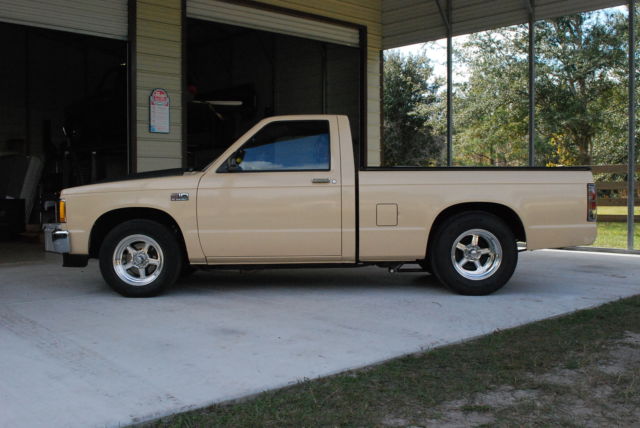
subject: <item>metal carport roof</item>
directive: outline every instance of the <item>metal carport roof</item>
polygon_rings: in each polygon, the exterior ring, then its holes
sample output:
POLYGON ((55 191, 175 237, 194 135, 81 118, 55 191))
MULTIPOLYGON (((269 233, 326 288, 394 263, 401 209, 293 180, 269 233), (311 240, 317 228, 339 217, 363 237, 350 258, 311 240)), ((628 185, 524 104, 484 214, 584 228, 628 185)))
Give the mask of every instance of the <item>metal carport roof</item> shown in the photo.
MULTIPOLYGON (((448 0, 382 0, 383 49, 387 49, 417 43, 441 39, 447 37, 447 30, 439 9, 446 11, 448 0)), ((450 0, 452 5, 452 35, 454 36, 518 24, 522 24, 528 22, 529 1, 534 4, 534 0, 450 0)), ((536 20, 627 4, 623 0, 537 0, 534 5, 536 20)))

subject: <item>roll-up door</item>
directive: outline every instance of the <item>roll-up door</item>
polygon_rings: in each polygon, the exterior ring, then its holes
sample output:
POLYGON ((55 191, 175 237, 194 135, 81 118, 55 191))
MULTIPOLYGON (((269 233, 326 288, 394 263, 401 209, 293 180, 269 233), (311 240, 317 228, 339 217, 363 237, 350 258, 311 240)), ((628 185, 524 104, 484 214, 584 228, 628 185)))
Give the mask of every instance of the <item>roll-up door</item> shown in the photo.
POLYGON ((256 29, 309 39, 355 47, 359 47, 359 31, 355 28, 276 12, 217 0, 187 0, 187 16, 193 18, 256 29))
POLYGON ((275 114, 282 115, 308 113, 324 113, 325 109, 323 101, 323 61, 322 56, 323 44, 312 40, 278 36, 276 40, 275 73, 275 114))
POLYGON ((116 39, 127 39, 127 21, 128 12, 126 0, 0 0, 0 21, 5 22, 104 37, 116 39))

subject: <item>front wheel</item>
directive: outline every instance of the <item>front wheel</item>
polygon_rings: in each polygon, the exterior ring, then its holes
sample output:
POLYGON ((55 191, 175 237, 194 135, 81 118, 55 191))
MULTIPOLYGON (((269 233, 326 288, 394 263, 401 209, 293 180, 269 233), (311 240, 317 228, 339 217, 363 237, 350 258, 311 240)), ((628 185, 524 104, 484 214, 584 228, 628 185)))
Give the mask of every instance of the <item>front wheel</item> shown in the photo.
POLYGON ((456 292, 466 295, 487 295, 503 287, 512 275, 516 267, 518 254, 516 240, 512 231, 501 219, 489 213, 477 211, 459 214, 449 219, 436 231, 436 235, 429 250, 431 265, 435 274, 439 280, 456 292))
POLYGON ((110 287, 122 295, 129 297, 148 297, 156 295, 175 282, 181 271, 181 251, 175 235, 170 229, 163 225, 153 221, 140 219, 128 221, 117 226, 106 235, 100 250, 99 259, 100 269, 103 277, 110 287))

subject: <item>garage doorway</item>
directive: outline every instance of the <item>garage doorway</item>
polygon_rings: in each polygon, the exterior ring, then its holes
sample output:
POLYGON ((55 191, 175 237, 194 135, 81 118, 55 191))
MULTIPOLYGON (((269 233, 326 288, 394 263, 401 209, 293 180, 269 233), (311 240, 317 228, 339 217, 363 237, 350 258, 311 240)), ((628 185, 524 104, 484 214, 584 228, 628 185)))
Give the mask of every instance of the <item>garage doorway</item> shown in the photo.
POLYGON ((361 142, 361 49, 356 47, 197 19, 189 17, 187 24, 187 165, 198 170, 217 157, 239 137, 260 119, 276 115, 299 114, 343 114, 349 117, 355 146, 361 142))
POLYGON ((128 151, 127 124, 127 42, 120 40, 0 22, 0 50, 3 64, 0 71, 0 240, 21 232, 27 223, 36 226, 51 219, 45 216, 45 201, 56 198, 62 188, 92 183, 102 179, 126 175, 128 151))

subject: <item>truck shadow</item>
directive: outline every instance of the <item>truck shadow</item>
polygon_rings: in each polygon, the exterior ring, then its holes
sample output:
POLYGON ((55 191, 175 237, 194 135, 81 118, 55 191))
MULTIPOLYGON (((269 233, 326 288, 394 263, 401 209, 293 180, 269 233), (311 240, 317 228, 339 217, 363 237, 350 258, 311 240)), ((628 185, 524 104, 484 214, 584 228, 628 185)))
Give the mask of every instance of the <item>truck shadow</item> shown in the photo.
POLYGON ((201 292, 205 291, 246 290, 257 289, 261 290, 286 288, 292 290, 374 290, 395 289, 399 287, 405 287, 427 289, 437 292, 449 293, 435 277, 425 273, 415 273, 391 274, 382 269, 374 267, 364 268, 298 269, 223 270, 200 270, 185 278, 181 278, 168 293, 173 294, 187 294, 194 291, 201 292))

